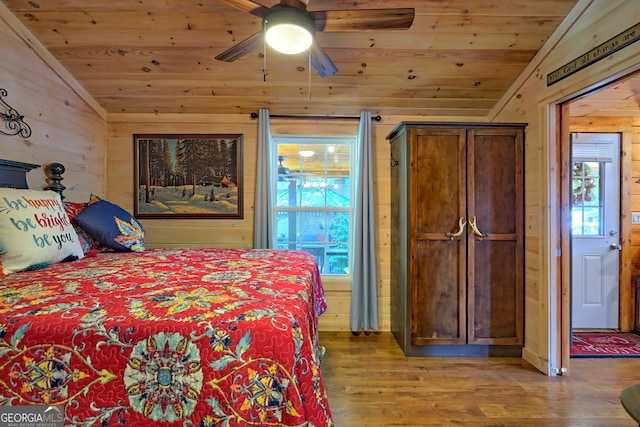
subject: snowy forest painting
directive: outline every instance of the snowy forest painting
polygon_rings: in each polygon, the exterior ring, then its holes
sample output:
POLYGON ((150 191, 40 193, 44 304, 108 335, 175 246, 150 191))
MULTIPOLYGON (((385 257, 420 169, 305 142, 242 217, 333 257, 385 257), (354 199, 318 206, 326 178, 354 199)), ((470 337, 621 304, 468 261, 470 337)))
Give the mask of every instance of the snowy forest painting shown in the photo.
POLYGON ((135 181, 135 217, 150 218, 243 218, 242 193, 242 134, 234 135, 134 135, 134 141, 136 161, 135 181))

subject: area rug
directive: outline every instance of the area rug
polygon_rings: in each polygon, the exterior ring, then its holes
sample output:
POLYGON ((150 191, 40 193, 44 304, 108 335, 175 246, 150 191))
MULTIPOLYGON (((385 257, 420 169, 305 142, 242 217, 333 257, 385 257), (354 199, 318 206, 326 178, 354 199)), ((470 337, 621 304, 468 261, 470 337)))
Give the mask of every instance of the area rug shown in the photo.
POLYGON ((572 337, 572 343, 570 351, 570 357, 640 357, 640 335, 632 333, 574 333, 572 337))

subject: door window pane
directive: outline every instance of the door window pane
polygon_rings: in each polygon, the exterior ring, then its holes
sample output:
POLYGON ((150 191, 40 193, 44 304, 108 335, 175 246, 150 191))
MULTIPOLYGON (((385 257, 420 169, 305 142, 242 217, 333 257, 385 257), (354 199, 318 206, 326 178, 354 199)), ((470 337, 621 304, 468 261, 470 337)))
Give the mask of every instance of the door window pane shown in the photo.
POLYGON ((601 194, 602 188, 602 174, 603 164, 598 162, 573 162, 572 174, 571 227, 573 235, 594 236, 601 236, 603 233, 603 206, 601 194))

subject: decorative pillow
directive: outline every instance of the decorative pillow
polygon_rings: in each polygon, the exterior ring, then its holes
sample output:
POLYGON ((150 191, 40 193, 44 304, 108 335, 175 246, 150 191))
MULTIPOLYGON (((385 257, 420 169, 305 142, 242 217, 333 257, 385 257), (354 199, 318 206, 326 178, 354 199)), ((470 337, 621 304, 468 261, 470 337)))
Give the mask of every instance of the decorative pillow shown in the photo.
POLYGON ((116 251, 125 252, 129 251, 136 252, 141 252, 145 250, 144 241, 144 229, 140 223, 130 214, 119 206, 105 200, 92 195, 90 201, 84 209, 74 217, 79 226, 101 244, 116 251))
POLYGON ((86 205, 86 203, 63 202, 64 209, 68 216, 71 224, 76 232, 78 236, 81 247, 84 253, 88 252, 91 249, 89 241, 87 240, 87 236, 86 232, 79 227, 75 221, 75 217, 86 205))
POLYGON ((65 260, 79 259, 83 257, 83 252, 77 235, 70 222, 69 218, 64 209, 59 195, 52 191, 27 190, 4 188, 0 188, 0 246, 4 247, 5 251, 0 257, 0 276, 20 271, 42 267, 65 260))
POLYGON ((84 209, 87 205, 87 203, 81 203, 64 201, 63 204, 65 211, 69 217, 70 221, 71 221, 72 225, 76 226, 75 220, 75 216, 84 209))
POLYGON ((64 200, 63 204, 66 212, 79 238, 81 246, 86 256, 88 252, 97 250, 99 252, 113 252, 113 249, 106 247, 95 239, 78 225, 75 218, 89 203, 68 202, 64 200))

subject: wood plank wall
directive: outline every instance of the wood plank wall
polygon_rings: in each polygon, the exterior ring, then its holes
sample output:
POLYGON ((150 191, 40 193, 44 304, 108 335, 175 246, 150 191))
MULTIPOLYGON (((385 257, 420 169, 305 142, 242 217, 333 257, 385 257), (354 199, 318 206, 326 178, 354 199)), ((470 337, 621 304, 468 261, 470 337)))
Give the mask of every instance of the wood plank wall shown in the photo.
MULTIPOLYGON (((56 61, 42 46, 35 42, 30 46, 25 43, 23 37, 28 37, 22 24, 0 3, 0 80, 0 87, 7 90, 8 96, 3 100, 25 117, 24 121, 32 128, 32 135, 26 139, 16 136, 7 136, 0 134, 0 158, 42 165, 58 162, 66 166, 65 180, 67 200, 78 201, 87 200, 92 191, 102 192, 105 188, 105 149, 106 123, 103 117, 104 112, 97 111, 77 94, 78 87, 73 86, 74 81, 65 78, 64 70, 60 70, 62 75, 55 73, 48 61, 56 61)), ((27 177, 30 188, 39 189, 46 185, 43 167, 30 172, 27 177)), ((4 122, 0 122, 0 129, 8 131, 4 122)))
POLYGON ((640 9, 635 1, 612 0, 608 2, 581 0, 512 86, 487 118, 491 121, 522 122, 527 123, 525 143, 525 252, 525 349, 523 357, 544 373, 551 374, 556 369, 568 368, 568 358, 560 360, 561 353, 550 353, 550 343, 559 336, 560 330, 550 330, 550 325, 562 323, 562 317, 570 314, 559 309, 565 302, 559 290, 555 252, 558 247, 556 220, 558 194, 555 185, 557 166, 553 161, 557 145, 555 127, 554 105, 590 91, 601 84, 640 68, 640 43, 635 43, 604 59, 587 67, 551 86, 546 85, 546 75, 640 21, 640 9))

